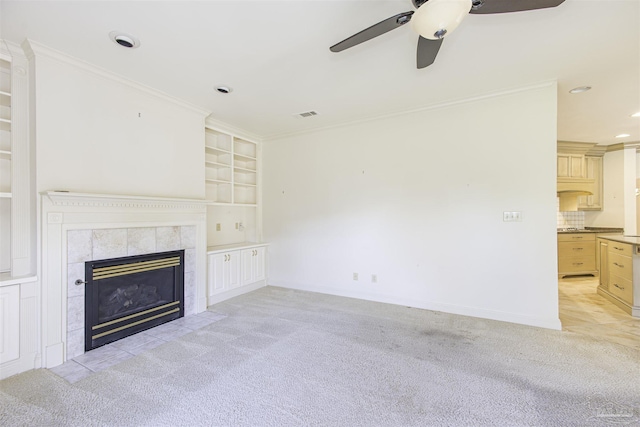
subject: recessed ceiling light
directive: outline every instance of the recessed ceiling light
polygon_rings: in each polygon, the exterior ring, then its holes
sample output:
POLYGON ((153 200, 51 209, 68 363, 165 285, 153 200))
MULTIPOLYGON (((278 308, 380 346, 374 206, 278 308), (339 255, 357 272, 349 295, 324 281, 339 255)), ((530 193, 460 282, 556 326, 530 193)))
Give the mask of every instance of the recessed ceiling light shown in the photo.
POLYGON ((135 37, 129 34, 124 33, 119 31, 113 31, 109 33, 110 39, 119 45, 128 48, 136 48, 140 46, 140 41, 135 37))
POLYGON ((630 134, 628 134, 624 133, 626 134, 621 134, 614 136, 617 138, 625 138, 630 136, 630 134))
POLYGON ((640 112, 638 112, 636 113, 631 115, 631 117, 640 117, 640 112))
POLYGON ((233 91, 233 89, 227 86, 217 86, 215 89, 219 92, 225 94, 227 94, 233 91))
POLYGON ((572 94, 575 94, 585 92, 590 90, 592 88, 589 86, 582 86, 571 89, 569 92, 572 94))

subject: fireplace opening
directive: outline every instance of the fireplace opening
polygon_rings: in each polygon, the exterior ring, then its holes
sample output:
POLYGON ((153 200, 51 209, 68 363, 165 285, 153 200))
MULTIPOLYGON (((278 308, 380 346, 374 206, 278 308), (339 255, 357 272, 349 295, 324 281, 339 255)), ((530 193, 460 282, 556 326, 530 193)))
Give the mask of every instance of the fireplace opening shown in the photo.
POLYGON ((184 250, 85 262, 85 352, 92 349, 164 323, 184 316, 184 250))

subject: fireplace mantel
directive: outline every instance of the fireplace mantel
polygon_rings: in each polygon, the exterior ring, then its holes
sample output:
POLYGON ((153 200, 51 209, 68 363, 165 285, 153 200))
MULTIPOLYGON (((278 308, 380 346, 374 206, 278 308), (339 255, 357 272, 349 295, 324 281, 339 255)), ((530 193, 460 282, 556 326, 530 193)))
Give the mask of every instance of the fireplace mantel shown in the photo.
POLYGON ((40 224, 41 246, 40 252, 42 313, 40 327, 42 347, 42 366, 48 368, 59 365, 75 354, 75 326, 77 312, 72 304, 77 298, 78 287, 72 281, 82 277, 75 270, 82 261, 169 250, 186 249, 185 292, 185 315, 193 314, 206 310, 206 235, 207 201, 198 199, 89 193, 58 191, 42 191, 40 195, 42 220, 40 224), (76 259, 86 248, 93 258, 76 259))
POLYGON ((53 206, 102 207, 148 208, 165 209, 189 209, 200 208, 207 205, 207 201, 198 199, 172 198, 143 196, 102 194, 69 192, 65 191, 45 191, 40 194, 48 199, 53 206))

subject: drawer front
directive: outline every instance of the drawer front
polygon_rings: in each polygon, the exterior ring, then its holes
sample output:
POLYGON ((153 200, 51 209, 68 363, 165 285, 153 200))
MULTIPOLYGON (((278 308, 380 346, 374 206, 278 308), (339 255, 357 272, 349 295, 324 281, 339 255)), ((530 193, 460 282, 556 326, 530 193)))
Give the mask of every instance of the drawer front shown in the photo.
POLYGON ((633 245, 618 242, 612 241, 610 241, 608 245, 609 251, 609 253, 617 253, 623 255, 625 255, 631 257, 633 254, 633 245))
POLYGON ((573 273, 591 271, 595 271, 595 256, 589 257, 567 257, 559 258, 558 263, 558 269, 559 273, 573 273))
POLYGON ((579 242, 558 242, 558 255, 560 258, 567 257, 573 257, 580 256, 591 257, 589 256, 595 257, 595 241, 587 241, 583 242, 577 241, 579 242))
POLYGON ((628 256, 621 255, 618 253, 609 253, 609 270, 611 274, 614 274, 619 277, 625 279, 632 281, 633 279, 633 275, 632 258, 628 256))
POLYGON ((595 233, 558 233, 557 238, 558 242, 584 242, 591 241, 595 242, 595 233))
POLYGON ((633 304, 633 292, 632 281, 625 279, 610 273, 610 280, 608 289, 611 293, 629 304, 633 304))

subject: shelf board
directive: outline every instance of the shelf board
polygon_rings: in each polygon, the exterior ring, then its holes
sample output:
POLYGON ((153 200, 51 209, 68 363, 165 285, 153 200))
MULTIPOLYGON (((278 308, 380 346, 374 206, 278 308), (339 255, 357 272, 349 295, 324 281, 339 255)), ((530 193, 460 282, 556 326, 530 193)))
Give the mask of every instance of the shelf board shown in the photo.
POLYGON ((8 92, 0 90, 0 96, 3 97, 10 97, 12 96, 10 92, 8 92))
POLYGON ((219 163, 217 162, 205 161, 205 165, 208 167, 219 169, 222 168, 230 168, 231 166, 232 165, 219 163))
POLYGON ((254 188, 258 186, 256 184, 246 183, 241 183, 237 182, 233 185, 243 187, 250 187, 254 188))
POLYGON ((244 168, 238 167, 234 167, 234 172, 243 173, 247 174, 249 173, 251 174, 255 174, 256 172, 256 170, 244 168))
POLYGON ((0 192, 0 198, 12 198, 12 193, 10 192, 0 192))
POLYGON ((227 150, 216 147, 209 146, 205 146, 205 148, 206 150, 218 152, 226 154, 231 154, 231 152, 227 150))
POLYGON ((246 155, 238 153, 235 153, 233 157, 242 160, 246 160, 255 161, 257 160, 256 157, 253 157, 246 155))
POLYGON ((209 183, 222 184, 232 184, 231 181, 218 180, 212 179, 205 179, 205 182, 209 183))
POLYGON ((0 159, 11 159, 11 151, 4 150, 0 150, 0 159))

